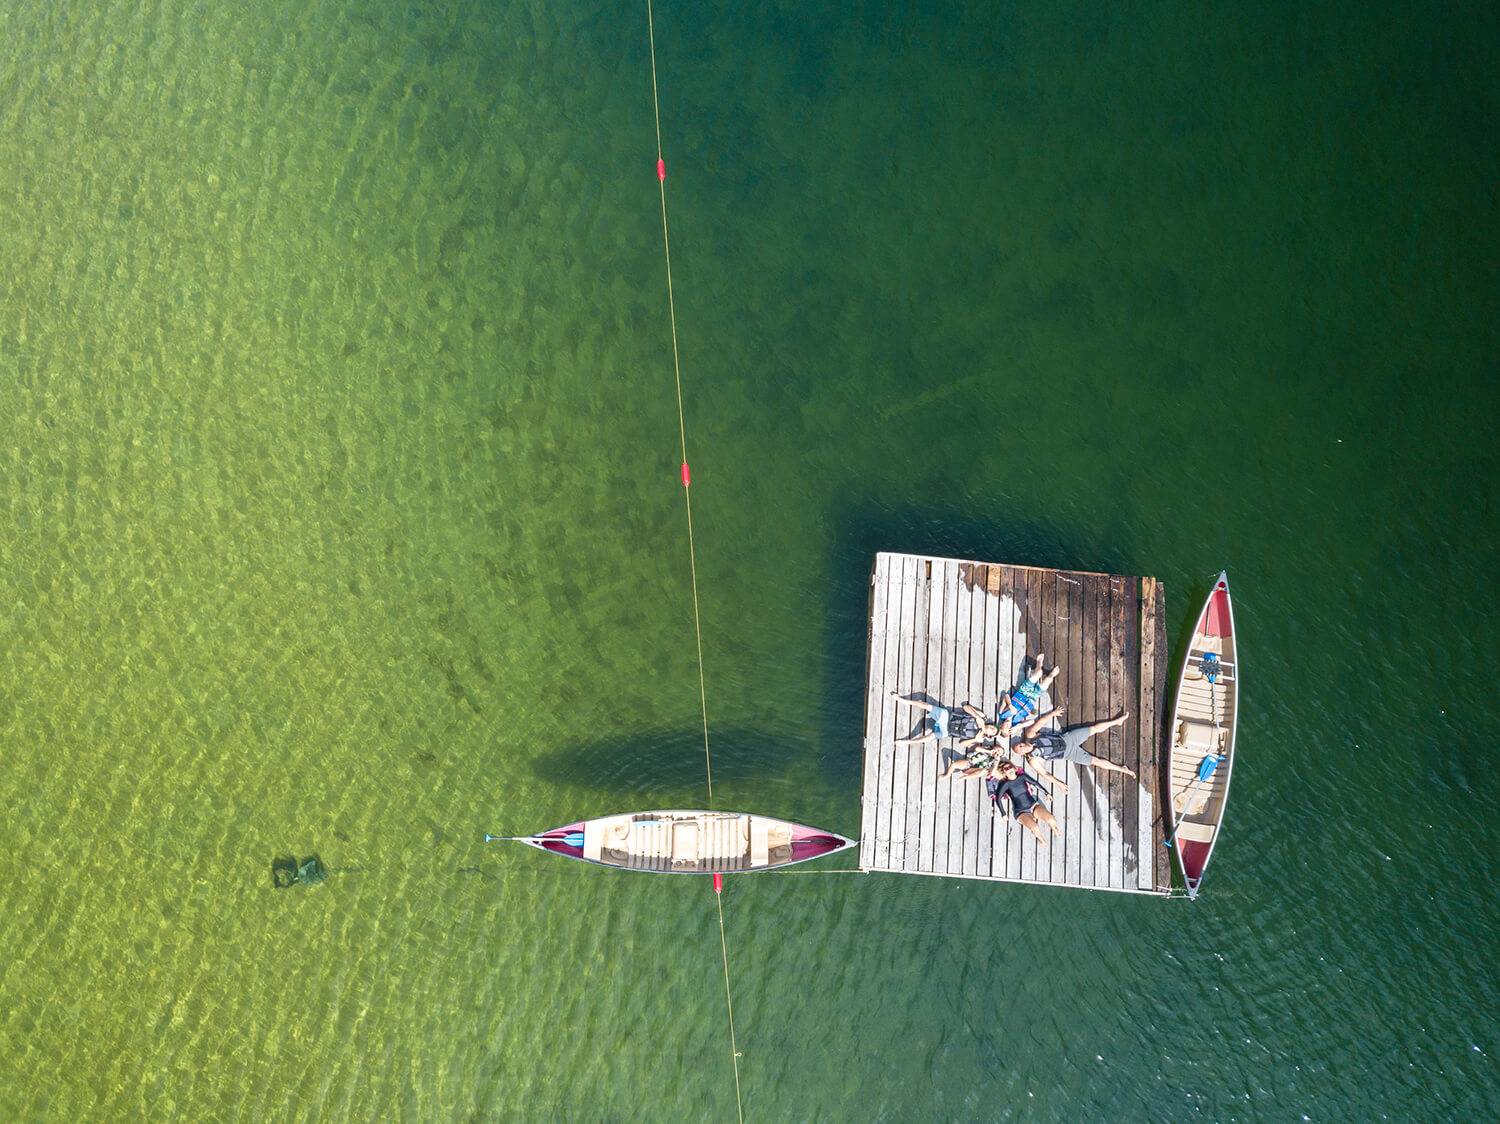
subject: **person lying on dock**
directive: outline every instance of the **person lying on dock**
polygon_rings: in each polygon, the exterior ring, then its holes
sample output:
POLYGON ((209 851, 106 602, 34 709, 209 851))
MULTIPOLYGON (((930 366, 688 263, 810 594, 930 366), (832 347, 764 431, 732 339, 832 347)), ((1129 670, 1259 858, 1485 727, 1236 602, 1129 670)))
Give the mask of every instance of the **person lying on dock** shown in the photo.
POLYGON ((1011 813, 1040 843, 1045 844, 1049 841, 1040 829, 1044 824, 1054 836, 1060 833, 1056 818, 1041 800, 1049 793, 1039 780, 1027 774, 1012 761, 1004 761, 994 768, 993 775, 986 783, 987 790, 997 811, 1004 813, 1004 802, 1009 800, 1011 813))
POLYGON ((895 745, 915 745, 951 737, 960 740, 959 749, 961 753, 968 748, 986 742, 992 743, 999 735, 998 726, 987 722, 983 712, 967 703, 957 710, 917 699, 904 698, 891 690, 890 694, 898 702, 927 712, 933 728, 906 738, 894 739, 895 745))
POLYGON ((1123 724, 1128 718, 1128 712, 1122 712, 1117 718, 1089 725, 1079 725, 1060 730, 1039 729, 1040 722, 1027 727, 1021 740, 1012 745, 1012 751, 1031 761, 1034 768, 1040 769, 1041 763, 1060 760, 1106 771, 1120 772, 1132 776, 1137 774, 1131 769, 1094 755, 1084 748, 1084 742, 1096 735, 1123 724))
POLYGON ((1039 653, 1022 664, 1021 676, 1016 686, 1010 690, 997 706, 996 722, 1002 736, 1009 736, 1013 728, 1030 724, 1036 721, 1040 710, 1042 695, 1055 680, 1059 672, 1059 667, 1055 666, 1044 675, 1043 670, 1045 659, 1044 653, 1039 653))
POLYGON ((993 741, 986 743, 981 741, 974 744, 965 743, 959 746, 960 753, 950 763, 946 771, 939 775, 939 780, 946 779, 956 772, 964 779, 991 773, 995 767, 1008 758, 1007 752, 997 747, 993 741))

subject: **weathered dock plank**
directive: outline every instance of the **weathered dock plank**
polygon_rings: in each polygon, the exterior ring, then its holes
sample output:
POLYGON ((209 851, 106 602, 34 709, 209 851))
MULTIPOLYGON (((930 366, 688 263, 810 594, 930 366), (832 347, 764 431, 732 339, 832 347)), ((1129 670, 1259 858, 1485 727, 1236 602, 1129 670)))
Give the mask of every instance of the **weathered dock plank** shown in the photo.
MULTIPOLYGON (((1015 607, 1015 617, 1012 629, 1012 653, 1004 688, 1009 689, 1017 683, 1028 654, 1028 649, 1035 646, 1032 642, 1032 624, 1029 618, 1030 604, 1028 589, 1028 569, 1009 567, 1010 586, 1015 607)), ((989 812, 996 819, 999 832, 1005 836, 1004 875, 1007 879, 1020 880, 1022 875, 1024 829, 1010 816, 1001 817, 997 809, 989 812)))
MULTIPOLYGON (((944 781, 937 780, 948 766, 951 751, 941 746, 932 754, 931 771, 933 782, 931 822, 928 829, 932 837, 932 850, 924 870, 946 874, 949 849, 952 779, 944 781)), ((939 699, 954 700, 956 646, 949 641, 954 635, 957 605, 961 591, 957 583, 956 562, 940 560, 941 576, 933 579, 942 583, 942 617, 938 631, 941 660, 937 691, 939 699)))
POLYGON ((1169 720, 1170 708, 1167 691, 1168 657, 1166 634, 1164 591, 1158 582, 1155 591, 1154 654, 1155 667, 1154 682, 1155 709, 1148 738, 1152 756, 1150 793, 1156 798, 1155 813, 1152 818, 1152 852, 1155 857, 1153 889, 1164 894, 1171 888, 1171 864, 1165 843, 1168 831, 1167 818, 1170 805, 1169 799, 1160 795, 1167 791, 1166 724, 1169 720))
MULTIPOLYGON (((1086 581, 1088 601, 1085 629, 1086 658, 1083 673, 1085 692, 1084 712, 1075 718, 1079 721, 1097 721, 1099 713, 1108 705, 1107 664, 1107 631, 1109 582, 1107 577, 1091 575, 1086 581)), ((1107 789, 1104 776, 1092 769, 1075 771, 1073 775, 1085 800, 1081 814, 1081 828, 1086 833, 1082 844, 1081 885, 1097 885, 1096 871, 1104 868, 1100 858, 1101 846, 1104 852, 1103 860, 1107 862, 1107 845, 1100 842, 1097 823, 1107 818, 1107 789)), ((1102 752, 1097 743, 1090 743, 1090 752, 1102 752)))
POLYGON ((876 796, 880 773, 880 758, 883 742, 885 641, 888 582, 887 569, 883 555, 872 574, 870 600, 870 625, 868 638, 867 667, 866 723, 864 747, 863 788, 861 807, 860 864, 864 868, 874 865, 876 796))
MULTIPOLYGON (((970 686, 973 598, 972 583, 960 576, 956 621, 954 702, 959 703, 973 699, 970 686)), ((950 848, 947 872, 957 875, 964 875, 964 856, 967 851, 971 830, 978 830, 971 825, 968 802, 973 782, 951 779, 947 782, 950 813, 950 848)), ((972 822, 977 825, 977 816, 972 822)))
MULTIPOLYGON (((1020 626, 1015 597, 1017 574, 1006 566, 993 566, 990 572, 998 577, 990 586, 998 604, 998 620, 995 662, 996 672, 994 700, 986 709, 986 714, 993 715, 1002 693, 1008 690, 1014 681, 1015 649, 1018 643, 1020 626)), ((989 873, 991 877, 1004 877, 1010 840, 1007 823, 994 813, 982 791, 979 795, 980 806, 990 825, 991 845, 989 873)))
POLYGON ((1138 685, 1135 681, 1138 675, 1140 647, 1139 579, 1132 578, 1122 584, 1124 619, 1122 660, 1131 673, 1123 676, 1119 706, 1115 713, 1126 712, 1128 717, 1121 731, 1122 763, 1133 771, 1136 776, 1120 775, 1121 785, 1120 801, 1121 815, 1122 875, 1127 886, 1138 885, 1139 837, 1138 829, 1140 774, 1138 685))

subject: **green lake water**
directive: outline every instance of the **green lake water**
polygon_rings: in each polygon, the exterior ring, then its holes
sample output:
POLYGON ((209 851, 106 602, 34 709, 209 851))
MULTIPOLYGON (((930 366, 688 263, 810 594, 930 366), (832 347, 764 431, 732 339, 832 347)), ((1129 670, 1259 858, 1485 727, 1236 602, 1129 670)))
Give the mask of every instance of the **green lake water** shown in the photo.
MULTIPOLYGON (((752 1120, 1493 1119, 1500 1114, 1500 781, 1495 770, 1500 362, 1494 5, 869 4, 659 5, 656 26, 717 806, 768 812, 857 836, 868 569, 881 548, 1161 577, 1174 663, 1210 576, 1227 567, 1236 588, 1244 689, 1234 803, 1198 902, 879 875, 730 878, 725 899, 746 1112, 752 1120)), ((0 1112, 4 1120, 726 1120, 734 1115, 715 905, 704 881, 630 876, 480 842, 612 811, 705 803, 644 5, 19 0, 0 10, 0 1112), (335 873, 318 887, 273 890, 272 861, 317 852, 335 873)))

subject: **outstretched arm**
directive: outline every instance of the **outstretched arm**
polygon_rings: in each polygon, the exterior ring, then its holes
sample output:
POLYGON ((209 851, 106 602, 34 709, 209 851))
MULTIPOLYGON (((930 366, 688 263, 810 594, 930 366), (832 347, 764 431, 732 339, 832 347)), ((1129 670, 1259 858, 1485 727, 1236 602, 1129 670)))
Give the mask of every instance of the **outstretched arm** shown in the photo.
MULTIPOLYGON (((1046 760, 1038 753, 1033 753, 1027 757, 1027 762, 1032 765, 1034 771, 1040 776, 1046 760)), ((1052 774, 1047 774, 1047 781, 1060 792, 1065 794, 1068 790, 1068 785, 1064 781, 1052 774)))

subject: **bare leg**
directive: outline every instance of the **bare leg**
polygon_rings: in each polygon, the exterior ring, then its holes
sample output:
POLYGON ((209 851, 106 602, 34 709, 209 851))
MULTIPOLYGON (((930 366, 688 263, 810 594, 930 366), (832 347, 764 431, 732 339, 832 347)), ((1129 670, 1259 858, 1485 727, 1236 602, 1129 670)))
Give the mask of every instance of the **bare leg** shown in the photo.
POLYGON ((1118 716, 1112 719, 1097 723, 1090 726, 1088 732, 1088 736, 1091 737, 1123 724, 1129 718, 1129 711, 1124 711, 1118 716))
POLYGON ((929 741, 936 743, 937 737, 935 732, 931 732, 904 738, 894 739, 892 744, 897 745, 916 745, 925 743, 929 741))
POLYGON ((1022 732, 1022 740, 1031 740, 1048 722, 1062 714, 1064 707, 1058 706, 1034 719, 1022 732))
POLYGON ((1132 776, 1136 775, 1134 770, 1122 765, 1118 765, 1104 758, 1091 754, 1091 767, 1104 771, 1120 772, 1132 776))
POLYGON ((950 761, 946 770, 940 775, 939 780, 946 779, 967 766, 967 759, 963 757, 955 757, 950 761))
POLYGON ((921 700, 908 698, 901 696, 896 691, 892 691, 888 693, 899 703, 909 706, 915 707, 924 711, 932 711, 935 705, 921 700))
POLYGON ((1059 827, 1056 819, 1049 809, 1038 805, 1034 811, 1035 817, 1048 826, 1053 836, 1060 834, 1059 827))
POLYGON ((1037 840, 1040 844, 1044 845, 1048 842, 1047 838, 1043 835, 1036 821, 1032 812, 1022 813, 1018 818, 1018 822, 1022 824, 1037 840))
POLYGON ((1054 666, 1051 671, 1047 673, 1040 683, 1042 689, 1046 690, 1056 679, 1060 671, 1060 666, 1054 666))

